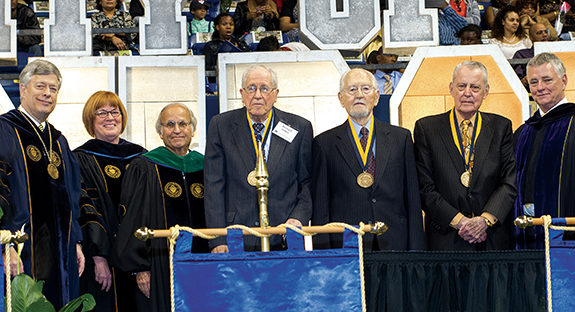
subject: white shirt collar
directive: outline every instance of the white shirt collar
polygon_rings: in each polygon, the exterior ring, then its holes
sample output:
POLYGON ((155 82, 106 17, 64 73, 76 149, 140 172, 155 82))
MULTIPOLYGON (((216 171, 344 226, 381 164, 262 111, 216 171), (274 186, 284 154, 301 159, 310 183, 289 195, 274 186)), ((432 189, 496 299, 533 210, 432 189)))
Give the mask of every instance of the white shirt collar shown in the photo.
POLYGON ((540 116, 542 117, 550 112, 554 109, 559 106, 567 103, 567 101, 566 97, 565 97, 554 106, 545 113, 542 112, 540 108, 539 109, 540 116))
POLYGON ((23 106, 24 105, 20 105, 18 108, 20 111, 30 118, 35 125, 35 126, 40 127, 38 126, 42 125, 42 128, 45 129, 46 123, 45 121, 41 123, 38 122, 32 115, 27 112, 23 106))

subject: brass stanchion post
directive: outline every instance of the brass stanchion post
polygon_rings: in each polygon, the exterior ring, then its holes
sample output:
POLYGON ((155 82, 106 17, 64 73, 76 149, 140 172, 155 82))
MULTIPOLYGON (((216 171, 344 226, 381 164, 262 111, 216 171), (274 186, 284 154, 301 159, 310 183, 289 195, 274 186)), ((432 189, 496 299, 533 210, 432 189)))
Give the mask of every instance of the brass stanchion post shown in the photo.
MULTIPOLYGON (((267 206, 268 201, 268 197, 267 193, 269 188, 268 173, 263 150, 262 141, 258 145, 258 154, 256 166, 256 182, 259 210, 260 228, 265 229, 269 227, 269 218, 267 206)), ((266 252, 270 251, 270 244, 269 237, 261 237, 261 245, 262 251, 266 252)))

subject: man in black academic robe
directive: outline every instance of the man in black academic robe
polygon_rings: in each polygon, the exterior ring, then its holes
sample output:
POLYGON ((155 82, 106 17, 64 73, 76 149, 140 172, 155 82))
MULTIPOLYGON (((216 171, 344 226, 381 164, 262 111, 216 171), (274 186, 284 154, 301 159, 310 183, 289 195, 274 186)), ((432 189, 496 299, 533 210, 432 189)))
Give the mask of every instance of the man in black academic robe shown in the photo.
MULTIPOLYGON (((167 229, 177 224, 194 228, 205 228, 205 221, 203 197, 203 155, 188 149, 197 123, 190 110, 182 104, 170 104, 163 109, 157 123, 157 129, 166 146, 157 148, 131 162, 123 182, 121 198, 120 202, 126 213, 115 241, 113 264, 126 272, 136 273, 138 288, 136 295, 138 311, 170 311, 170 279, 168 242, 163 237, 141 242, 133 235, 139 227, 147 227, 151 229, 167 229)), ((194 237, 192 252, 209 252, 207 241, 194 237)))
MULTIPOLYGON (((532 58, 527 67, 527 75, 529 85, 533 98, 540 109, 515 132, 518 195, 515 204, 515 217, 526 215, 537 217, 548 214, 552 217, 575 217, 575 200, 573 196, 575 189, 575 175, 573 175, 575 160, 574 128, 573 121, 575 114, 575 104, 566 102, 565 91, 567 83, 567 77, 563 63, 558 57, 550 53, 541 53, 532 58)), ((515 229, 517 249, 543 249, 545 245, 543 227, 531 227, 524 230, 519 228, 515 229)))
MULTIPOLYGON (((36 60, 25 67, 20 76, 20 85, 21 107, 0 116, 0 161, 5 175, 1 175, 0 192, 1 196, 0 205, 5 214, 0 223, 2 229, 13 231, 23 228, 31 237, 25 244, 20 258, 24 266, 22 271, 38 281, 44 280, 43 292, 47 299, 58 309, 78 296, 79 278, 84 266, 84 258, 79 244, 83 238, 77 220, 79 216, 81 192, 80 183, 80 173, 77 161, 72 153, 64 136, 50 124, 46 120, 55 107, 58 93, 61 85, 61 76, 59 70, 50 62, 43 60, 36 60)), ((14 249, 10 246, 12 250, 11 269, 12 275, 17 275, 18 259, 14 249)))

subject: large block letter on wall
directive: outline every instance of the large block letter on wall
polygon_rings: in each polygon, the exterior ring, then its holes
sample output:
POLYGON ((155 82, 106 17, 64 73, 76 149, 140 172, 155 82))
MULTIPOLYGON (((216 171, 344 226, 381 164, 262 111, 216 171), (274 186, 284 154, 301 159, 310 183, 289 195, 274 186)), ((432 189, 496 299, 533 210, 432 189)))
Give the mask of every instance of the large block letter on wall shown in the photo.
POLYGON ((0 58, 15 58, 17 49, 16 46, 16 20, 11 20, 11 0, 0 0, 0 58))
POLYGON ((187 54, 187 44, 186 17, 181 15, 181 4, 182 0, 143 0, 145 5, 145 16, 141 17, 139 22, 140 42, 140 54, 143 55, 187 54))
POLYGON ((389 0, 389 10, 384 11, 384 23, 383 30, 384 46, 388 48, 413 47, 429 45, 438 45, 439 39, 437 9, 425 9, 425 0, 389 0))
POLYGON ((90 56, 92 51, 91 28, 91 24, 90 20, 86 18, 86 0, 51 0, 49 8, 49 18, 44 23, 45 27, 44 38, 45 45, 44 52, 45 56, 90 56))
POLYGON ((316 46, 320 49, 341 49, 362 50, 379 31, 381 23, 379 15, 379 0, 299 0, 300 18, 300 37, 305 42, 316 46))

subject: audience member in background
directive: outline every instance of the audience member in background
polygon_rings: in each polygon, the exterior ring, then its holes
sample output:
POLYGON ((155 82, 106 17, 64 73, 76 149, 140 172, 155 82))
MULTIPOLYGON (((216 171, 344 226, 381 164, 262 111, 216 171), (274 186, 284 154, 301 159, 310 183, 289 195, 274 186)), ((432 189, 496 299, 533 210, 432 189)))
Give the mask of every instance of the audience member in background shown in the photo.
POLYGON ((204 48, 205 61, 206 65, 206 70, 214 70, 217 64, 217 53, 219 49, 225 41, 229 41, 244 52, 250 52, 249 48, 245 41, 237 39, 233 37, 234 27, 234 21, 232 16, 228 13, 221 13, 214 19, 215 29, 212 35, 212 40, 207 43, 204 48))
POLYGON ((276 4, 278 12, 281 12, 283 5, 283 3, 287 0, 273 0, 276 4))
POLYGON ((282 32, 286 34, 291 42, 295 41, 299 41, 299 9, 297 4, 297 0, 287 0, 284 1, 280 16, 279 25, 282 32))
POLYGON ((496 15, 494 24, 492 30, 492 34, 493 38, 489 40, 489 44, 496 44, 501 50, 506 58, 507 59, 511 59, 516 51, 532 47, 532 43, 523 29, 523 27, 520 22, 519 14, 515 7, 511 6, 507 6, 496 15))
POLYGON ((537 0, 515 0, 515 6, 518 11, 520 15, 520 22, 523 27, 526 34, 530 35, 529 31, 532 26, 537 23, 543 24, 548 29, 549 33, 549 40, 554 41, 558 39, 557 33, 553 26, 546 18, 536 15, 537 5, 537 0))
POLYGON ((190 11, 194 16, 193 20, 189 24, 189 34, 192 34, 200 32, 214 32, 214 23, 211 21, 206 21, 205 17, 209 8, 209 4, 204 0, 193 0, 190 6, 190 11))
POLYGON ((483 43, 481 39, 482 31, 481 27, 477 25, 473 24, 469 24, 469 25, 462 28, 457 32, 455 36, 460 39, 460 45, 470 45, 481 44, 483 43))
MULTIPOLYGON (((122 28, 135 27, 135 25, 130 14, 119 10, 121 6, 121 1, 117 0, 98 0, 96 8, 100 11, 91 15, 92 28, 122 28)), ((136 33, 131 33, 127 34, 123 33, 118 33, 114 34, 105 34, 95 35, 93 38, 93 54, 98 56, 100 51, 108 51, 127 50, 131 49, 136 33)))
POLYGON ((468 22, 451 7, 449 0, 446 0, 443 4, 440 10, 438 10, 439 41, 439 45, 453 45, 457 43, 455 35, 460 29, 468 25, 468 22))
POLYGON ((145 13, 145 8, 143 2, 143 0, 132 0, 130 3, 129 13, 136 24, 138 24, 138 18, 139 16, 143 16, 145 13))
MULTIPOLYGON (((17 0, 11 0, 11 18, 17 20, 17 29, 40 29, 39 23, 37 17, 32 8, 23 4, 19 4, 17 0)), ((27 35, 25 36, 17 36, 17 51, 22 52, 31 53, 39 57, 43 56, 43 51, 40 47, 41 37, 40 35, 27 35)))
MULTIPOLYGON (((379 64, 378 59, 379 51, 372 51, 366 60, 366 64, 368 65, 379 64)), ((375 74, 377 70, 368 70, 373 74, 375 74)))
POLYGON ((278 41, 276 37, 272 35, 270 35, 260 40, 260 41, 256 49, 256 52, 271 51, 283 51, 280 46, 278 41))
MULTIPOLYGON (((381 95, 391 95, 402 77, 402 73, 396 70, 392 69, 386 69, 384 70, 377 70, 374 75, 378 83, 378 88, 381 95)), ((383 53, 383 47, 378 50, 377 61, 378 64, 397 64, 398 55, 394 54, 383 53)))
MULTIPOLYGON (((530 38, 532 42, 544 42, 548 41, 549 36, 547 27, 542 24, 537 23, 532 25, 530 29, 530 38)), ((516 73, 525 87, 529 90, 529 83, 527 77, 526 64, 519 64, 513 66, 516 73)), ((519 50, 514 54, 513 59, 529 58, 533 58, 534 54, 534 46, 530 47, 532 48, 519 50)))
POLYGON ((128 116, 124 106, 117 95, 108 91, 97 91, 87 101, 82 114, 82 119, 87 132, 94 137, 73 151, 80 165, 80 173, 86 190, 93 201, 94 205, 82 205, 80 223, 83 233, 83 251, 86 258, 86 269, 80 280, 80 293, 91 293, 97 302, 97 308, 93 311, 116 311, 116 303, 120 311, 128 311, 134 308, 135 301, 133 291, 127 291, 135 287, 135 278, 117 269, 113 270, 110 261, 112 254, 112 248, 124 211, 119 212, 119 208, 122 182, 127 168, 130 163, 136 156, 145 152, 144 148, 120 138, 120 134, 125 130, 128 116))
POLYGON ((235 25, 234 36, 240 38, 246 33, 253 31, 270 31, 279 29, 279 14, 275 3, 271 0, 247 0, 237 4, 236 10, 234 13, 234 21, 235 25))
POLYGON ((561 0, 539 0, 538 3, 538 7, 537 12, 539 16, 546 18, 552 23, 556 22, 557 16, 558 16, 560 7, 563 1, 561 0))
POLYGON ((511 4, 513 4, 514 0, 491 0, 491 6, 487 7, 485 10, 484 17, 483 17, 489 29, 493 29, 493 28, 495 17, 501 9, 511 4))
POLYGON ((449 6, 456 11, 457 14, 461 16, 470 24, 474 24, 479 25, 481 22, 481 16, 478 3, 476 0, 449 0, 449 6))

